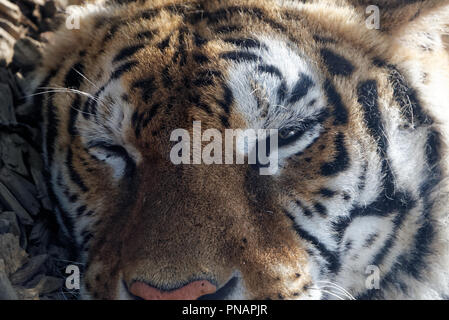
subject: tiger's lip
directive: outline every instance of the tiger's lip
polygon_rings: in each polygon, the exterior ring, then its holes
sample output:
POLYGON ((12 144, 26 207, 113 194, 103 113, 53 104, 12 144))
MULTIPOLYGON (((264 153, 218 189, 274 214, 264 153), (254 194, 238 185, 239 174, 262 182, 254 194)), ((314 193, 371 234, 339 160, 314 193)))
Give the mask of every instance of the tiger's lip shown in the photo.
MULTIPOLYGON (((211 294, 207 294, 202 296, 197 299, 200 300, 222 300, 228 296, 236 286, 238 282, 238 277, 233 276, 226 282, 220 287, 217 286, 217 291, 211 294)), ((130 297, 131 297, 135 300, 144 300, 144 299, 135 295, 131 293, 130 288, 133 283, 140 281, 136 279, 134 280, 128 285, 124 279, 122 279, 123 285, 130 297)), ((216 280, 209 280, 212 284, 217 285, 216 280)), ((175 288, 171 290, 175 290, 175 288)))
POLYGON ((215 293, 204 295, 198 298, 198 300, 224 300, 232 291, 236 286, 238 282, 238 278, 234 276, 229 279, 224 285, 219 288, 218 289, 215 293))

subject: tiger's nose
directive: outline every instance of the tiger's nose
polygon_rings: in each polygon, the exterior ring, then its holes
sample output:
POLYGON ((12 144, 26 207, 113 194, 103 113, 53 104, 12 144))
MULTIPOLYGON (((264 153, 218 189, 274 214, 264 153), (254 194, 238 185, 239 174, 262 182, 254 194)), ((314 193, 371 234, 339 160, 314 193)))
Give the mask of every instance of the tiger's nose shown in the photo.
POLYGON ((130 286, 130 291, 133 295, 141 298, 147 300, 195 300, 204 295, 209 294, 216 292, 216 286, 206 280, 198 280, 190 283, 180 288, 174 290, 168 291, 163 291, 153 287, 145 283, 141 282, 135 282, 130 286))

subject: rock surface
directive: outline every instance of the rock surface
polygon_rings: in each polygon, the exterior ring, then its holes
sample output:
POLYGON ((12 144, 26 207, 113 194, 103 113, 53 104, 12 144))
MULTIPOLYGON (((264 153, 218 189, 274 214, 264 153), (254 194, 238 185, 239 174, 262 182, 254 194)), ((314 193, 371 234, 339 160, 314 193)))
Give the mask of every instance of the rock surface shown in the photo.
POLYGON ((44 177, 44 169, 41 157, 39 126, 36 116, 39 112, 34 106, 26 103, 23 90, 25 76, 34 69, 41 58, 42 49, 55 27, 61 20, 63 7, 74 2, 69 0, 0 0, 0 299, 27 299, 32 300, 47 299, 75 299, 79 292, 67 290, 64 286, 66 276, 64 272, 67 265, 78 263, 73 262, 56 222, 52 204, 49 198, 44 177))

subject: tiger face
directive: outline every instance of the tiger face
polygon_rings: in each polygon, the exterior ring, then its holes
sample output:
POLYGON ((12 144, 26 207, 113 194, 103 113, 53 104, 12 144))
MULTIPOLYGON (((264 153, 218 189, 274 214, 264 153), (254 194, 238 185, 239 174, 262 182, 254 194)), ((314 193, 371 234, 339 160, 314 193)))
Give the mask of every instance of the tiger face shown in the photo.
MULTIPOLYGON (((444 105, 448 100, 448 58, 441 39, 441 26, 449 15, 448 0, 381 7, 381 30, 367 28, 364 1, 188 1, 160 0, 122 4, 97 2, 68 12, 81 23, 79 29, 68 30, 65 26, 56 34, 37 74, 30 92, 50 87, 59 92, 34 95, 34 103, 43 109, 44 156, 48 172, 49 187, 55 201, 58 220, 85 264, 82 297, 96 299, 296 299, 442 297, 449 293, 448 282, 441 270, 447 267, 447 231, 442 227, 444 219, 445 136, 444 105), (278 133, 275 153, 278 169, 267 175, 260 174, 261 164, 174 163, 170 153, 176 144, 171 134, 180 128, 194 138, 193 124, 200 121, 202 133, 209 129, 224 134, 227 129, 273 129, 278 133), (378 270, 381 289, 367 285, 367 271, 378 270)), ((200 149, 208 143, 200 140, 200 149)))

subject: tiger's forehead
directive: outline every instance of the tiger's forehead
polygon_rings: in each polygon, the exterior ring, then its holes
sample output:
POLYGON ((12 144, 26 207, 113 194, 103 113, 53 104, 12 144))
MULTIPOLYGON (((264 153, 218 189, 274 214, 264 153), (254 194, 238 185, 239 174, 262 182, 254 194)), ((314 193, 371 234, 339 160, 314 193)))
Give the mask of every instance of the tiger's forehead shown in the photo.
POLYGON ((228 53, 231 61, 228 71, 228 83, 236 102, 235 108, 245 120, 247 126, 253 128, 275 128, 295 126, 298 121, 318 115, 327 106, 321 87, 322 79, 310 60, 297 46, 284 39, 267 36, 255 36, 258 44, 245 47, 228 53))
MULTIPOLYGON (((217 3, 199 2, 159 6, 156 2, 145 10, 133 11, 133 4, 126 11, 126 16, 121 16, 119 10, 101 14, 94 25, 99 35, 94 41, 84 39, 84 48, 90 48, 79 52, 80 59, 74 61, 73 68, 85 73, 94 82, 95 87, 84 81, 83 88, 94 96, 86 102, 81 100, 83 115, 98 112, 110 113, 110 108, 105 108, 105 104, 97 104, 95 100, 110 101, 124 113, 113 118, 127 120, 122 130, 130 129, 138 140, 143 132, 148 136, 170 128, 191 127, 194 120, 201 120, 205 126, 216 128, 277 128, 295 126, 295 121, 318 116, 326 107, 329 96, 335 96, 327 77, 336 76, 347 79, 362 62, 357 57, 350 63, 332 50, 335 43, 326 33, 304 27, 307 23, 301 19, 313 19, 305 12, 299 17, 298 9, 293 17, 290 11, 258 3, 221 6, 217 3), (104 20, 109 13, 109 23, 105 24, 104 20)), ((86 34, 93 30, 82 30, 86 34)))

